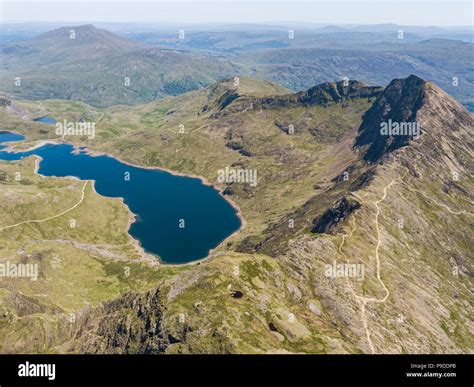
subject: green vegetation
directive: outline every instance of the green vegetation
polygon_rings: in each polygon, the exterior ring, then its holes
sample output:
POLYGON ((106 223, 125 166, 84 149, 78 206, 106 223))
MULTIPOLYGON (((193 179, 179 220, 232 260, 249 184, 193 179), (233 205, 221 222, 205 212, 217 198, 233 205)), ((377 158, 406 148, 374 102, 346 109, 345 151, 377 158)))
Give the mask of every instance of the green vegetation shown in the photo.
MULTIPOLYGON (((1 107, 3 125, 28 136, 23 148, 39 140, 54 139, 53 126, 27 121, 41 114, 58 118, 98 120, 96 140, 67 138, 76 144, 88 146, 90 151, 109 153, 134 164, 165 168, 178 172, 202 176, 228 195, 239 207, 246 222, 245 227, 216 250, 208 260, 185 266, 160 266, 135 246, 126 231, 130 213, 120 200, 99 197, 88 184, 80 210, 41 224, 19 226, 6 231, 0 258, 28 259, 42 262, 42 281, 0 282, 0 295, 5 313, 1 314, 2 351, 146 353, 268 353, 352 353, 373 352, 408 353, 431 352, 468 352, 473 348, 469 310, 472 236, 465 234, 472 220, 470 163, 472 118, 454 100, 430 84, 423 85, 426 96, 417 113, 426 131, 421 139, 384 156, 381 163, 370 165, 361 160, 365 148, 352 148, 363 115, 373 102, 363 98, 321 104, 279 105, 257 109, 251 104, 264 94, 285 96, 285 90, 278 86, 242 77, 238 87, 230 79, 212 87, 126 109, 122 105, 100 110, 81 103, 51 100, 38 103, 14 99, 11 107, 1 107), (228 166, 258 170, 258 186, 217 183, 217 171, 228 166), (326 277, 325 265, 335 262, 364 263, 364 279, 326 277), (324 235, 312 233, 313 226, 329 208, 336 220, 324 235), (340 199, 361 204, 355 210, 338 212, 340 199), (360 298, 371 297, 381 302, 368 302, 363 315, 360 298), (68 217, 77 217, 77 228, 68 229, 68 217), (78 314, 74 324, 62 318, 70 313, 78 314), (453 181, 453 169, 461 178, 453 181), (375 256, 378 243, 379 266, 375 256), (365 324, 372 340, 369 344, 365 324), (287 130, 293 124, 294 134, 287 130)), ((43 178, 33 174, 33 159, 1 164, 1 212, 6 226, 33 217, 48 217, 77 202, 84 183, 70 179, 43 178), (19 168, 28 184, 13 181, 10 176, 19 168)), ((398 102, 411 112, 412 106, 404 100, 398 102)))

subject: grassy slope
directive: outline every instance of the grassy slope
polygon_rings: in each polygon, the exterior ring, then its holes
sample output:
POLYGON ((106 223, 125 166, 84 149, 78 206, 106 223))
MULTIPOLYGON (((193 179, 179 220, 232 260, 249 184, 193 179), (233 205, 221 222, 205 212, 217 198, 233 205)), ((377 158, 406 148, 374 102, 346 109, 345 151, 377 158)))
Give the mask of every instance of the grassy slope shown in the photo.
MULTIPOLYGON (((248 223, 246 228, 230 241, 237 242, 249 235, 259 235, 266 227, 331 185, 330 180, 346 168, 355 157, 350 150, 352 132, 368 104, 361 101, 346 107, 295 109, 290 111, 252 112, 212 119, 208 114, 199 114, 201 107, 214 99, 207 90, 154 102, 128 111, 118 107, 96 112, 85 105, 56 101, 45 101, 45 113, 61 118, 65 111, 73 120, 81 116, 95 118, 104 115, 98 126, 98 142, 83 142, 96 150, 109 152, 131 162, 149 166, 160 166, 205 177, 215 183, 217 169, 236 163, 258 169, 259 183, 256 188, 237 187, 233 195, 248 223), (253 155, 250 159, 226 147, 226 130, 234 127, 234 134, 253 155), (307 130, 315 127, 323 127, 331 138, 317 141, 307 130), (275 121, 284 126, 294 122, 296 134, 290 137, 276 126, 275 121), (180 134, 175 132, 182 123, 188 133, 180 134)), ((235 253, 231 244, 218 250, 215 258, 194 266, 180 275, 168 276, 160 287, 165 308, 161 328, 179 340, 167 344, 167 352, 370 352, 358 304, 343 279, 330 280, 324 276, 324 264, 347 259, 338 252, 342 233, 352 231, 351 217, 336 236, 316 236, 306 233, 287 231, 287 248, 273 256, 235 253), (243 298, 232 298, 232 290, 242 291, 243 298), (181 312, 185 317, 184 328, 179 319, 181 312)), ((377 352, 445 352, 470 351, 473 345, 469 338, 472 327, 468 320, 468 280, 465 274, 454 277, 450 275, 452 267, 445 255, 449 245, 470 265, 469 241, 463 233, 469 226, 469 219, 446 213, 399 185, 395 185, 388 193, 379 220, 382 237, 381 258, 382 278, 392 293, 386 304, 367 306, 367 320, 372 340, 377 352), (404 219, 405 228, 401 231, 395 225, 400 216, 404 219), (444 222, 451 225, 447 234, 444 222)), ((380 199, 384 188, 392 178, 399 178, 406 170, 395 162, 383 167, 369 187, 357 192, 357 198, 364 200, 362 208, 354 215, 357 228, 343 249, 349 261, 366 263, 365 282, 350 282, 357 294, 380 297, 384 294, 375 276, 374 250, 376 243, 374 201, 380 199)), ((40 124, 24 125, 8 114, 3 121, 35 139, 49 136, 38 131, 49 127, 40 124)), ((411 169, 404 181, 407 185, 438 195, 439 187, 415 178, 411 169)), ((103 339, 92 334, 91 342, 83 343, 80 338, 63 346, 62 350, 91 351, 90 343, 100 343, 103 339)), ((440 202, 448 202, 457 208, 469 208, 462 194, 452 192, 439 195, 440 202)), ((437 170, 436 164, 422 165, 426 177, 437 170)), ((33 112, 38 107, 27 101, 16 104, 33 112)), ((459 184, 472 193, 472 181, 463 179, 459 184)), ((411 157, 403 161, 408 167, 411 157)), ((142 289, 152 286, 148 282, 142 289)))
MULTIPOLYGON (((164 276, 182 269, 161 268, 151 265, 142 259, 139 251, 125 232, 130 214, 120 200, 104 198, 96 194, 89 182, 85 190, 84 200, 77 208, 62 216, 42 223, 30 223, 0 231, 2 242, 0 250, 0 261, 5 261, 38 264, 39 280, 4 278, 0 279, 1 307, 0 329, 3 338, 0 344, 0 352, 48 351, 45 342, 49 333, 43 327, 49 324, 58 325, 68 322, 71 315, 86 307, 114 298, 128 290, 144 290, 159 282, 164 276), (77 221, 74 229, 70 227, 70 219, 77 221)), ((72 179, 45 178, 33 173, 35 159, 31 157, 19 162, 2 162, 0 168, 5 179, 0 182, 2 227, 33 219, 44 219, 60 213, 71 207, 80 200, 84 182, 72 179), (20 182, 15 181, 14 176, 19 171, 22 177, 20 182)))

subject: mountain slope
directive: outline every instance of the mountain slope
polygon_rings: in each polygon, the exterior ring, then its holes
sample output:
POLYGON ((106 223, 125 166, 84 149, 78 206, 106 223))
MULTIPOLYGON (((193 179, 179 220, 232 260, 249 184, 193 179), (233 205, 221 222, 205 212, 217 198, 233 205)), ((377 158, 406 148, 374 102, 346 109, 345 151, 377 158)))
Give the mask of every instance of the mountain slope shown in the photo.
POLYGON ((20 97, 35 99, 46 99, 51 98, 81 100, 98 107, 109 106, 115 104, 132 104, 143 103, 163 96, 174 95, 206 86, 222 78, 238 75, 237 68, 224 60, 212 57, 191 54, 170 50, 159 50, 94 27, 90 25, 73 27, 65 27, 42 34, 30 40, 8 45, 1 50, 0 90, 20 97), (16 86, 14 82, 15 77, 21 77, 21 86, 16 86), (72 30, 75 34, 74 39, 69 38, 72 30))
MULTIPOLYGON (((186 308, 186 331, 195 332, 192 336, 182 333, 169 317, 163 327, 164 331, 172 331, 173 343, 166 345, 166 351, 240 351, 277 351, 281 350, 335 352, 469 352, 472 348, 472 323, 469 318, 469 305, 473 258, 470 249, 472 238, 465 233, 472 223, 472 144, 473 118, 465 109, 437 87, 416 77, 411 77, 394 81, 374 103, 377 107, 389 100, 393 112, 412 112, 406 118, 416 117, 422 128, 421 138, 409 141, 402 148, 385 148, 376 165, 368 165, 353 159, 349 182, 337 178, 326 192, 316 195, 297 210, 269 227, 262 235, 274 233, 280 223, 287 231, 278 235, 278 243, 271 239, 257 245, 259 255, 230 258, 227 252, 202 266, 199 283, 217 289, 212 296, 197 290, 199 285, 193 285, 176 299, 168 299, 168 306, 201 301, 203 306, 186 308), (357 204, 347 212, 336 205, 333 215, 338 221, 323 233, 308 234, 303 228, 319 223, 324 218, 326 195, 330 195, 334 204, 342 198, 357 204), (324 274, 329 264, 347 262, 364 264, 366 277, 361 281, 354 278, 330 278, 324 274), (228 300, 224 286, 228 283, 245 294, 236 306, 228 300), (250 322, 243 331, 236 308, 241 311, 250 310, 250 322), (225 266, 240 266, 242 274, 239 280, 225 266), (288 228, 288 219, 294 219, 295 228, 288 228), (206 335, 208 323, 216 328, 206 335), (223 303, 227 305, 222 311, 216 307, 223 303), (222 273, 217 277, 212 277, 213 272, 222 273)), ((353 133, 353 142, 361 157, 365 157, 372 144, 358 144, 353 133)), ((188 278, 172 281, 170 293, 177 284, 188 283, 188 278)), ((362 123, 356 136, 361 136, 370 127, 362 123)), ((337 149, 349 152, 350 143, 337 149)), ((371 127, 380 135, 378 121, 371 127)))
MULTIPOLYGON (((307 104, 298 97, 316 95, 315 90, 340 90, 340 84, 323 84, 306 93, 291 95, 265 84, 273 93, 264 99, 254 90, 259 81, 243 79, 239 86, 227 81, 208 88, 125 110, 117 107, 104 110, 104 119, 99 123, 96 143, 75 139, 76 145, 89 145, 91 150, 107 152, 139 165, 164 167, 179 172, 201 175, 232 198, 239 206, 246 221, 245 227, 216 251, 210 259, 167 276, 148 291, 135 290, 76 311, 76 323, 48 329, 47 351, 57 352, 130 353, 268 353, 472 353, 474 328, 471 320, 473 259, 471 234, 473 210, 472 148, 473 118, 461 105, 432 83, 412 76, 392 81, 387 88, 375 90, 354 82, 359 98, 325 100, 307 104), (381 135, 380 124, 389 119, 417 120, 422 130, 419 139, 403 138, 403 142, 381 135), (257 169, 258 186, 216 182, 216 170, 227 167, 257 169), (362 265, 364 276, 333 275, 327 268, 346 263, 362 265), (288 106, 272 103, 261 109, 253 105, 233 111, 241 102, 279 100, 292 101, 288 106), (230 94, 237 97, 225 105, 221 104, 230 94), (186 133, 176 131, 181 123, 186 133)), ((52 137, 47 126, 21 121, 24 111, 36 112, 35 104, 13 100, 10 106, 2 107, 4 121, 34 139, 52 137)), ((100 117, 100 113, 86 106, 59 101, 45 101, 43 113, 72 119, 100 117)), ((17 325, 39 320, 38 312, 33 311, 17 320, 17 325)), ((47 341, 39 334, 39 342, 47 341)))

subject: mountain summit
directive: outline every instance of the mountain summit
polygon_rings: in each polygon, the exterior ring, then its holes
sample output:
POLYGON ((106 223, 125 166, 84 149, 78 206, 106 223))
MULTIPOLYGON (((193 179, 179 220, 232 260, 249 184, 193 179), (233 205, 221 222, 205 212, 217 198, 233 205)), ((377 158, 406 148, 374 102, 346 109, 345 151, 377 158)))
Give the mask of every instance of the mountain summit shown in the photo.
POLYGON ((371 162, 378 161, 385 155, 408 144, 411 140, 416 140, 425 133, 429 133, 433 143, 437 143, 451 132, 461 132, 463 128, 472 127, 472 118, 467 110, 446 93, 433 84, 413 75, 403 79, 394 79, 377 99, 369 110, 364 114, 355 143, 356 147, 364 148, 364 159, 371 162))
POLYGON ((97 28, 92 25, 83 25, 79 26, 62 27, 39 35, 31 39, 12 44, 5 47, 2 51, 2 55, 7 69, 11 66, 28 67, 64 64, 72 61, 81 62, 87 60, 97 60, 106 56, 121 54, 135 50, 146 48, 147 46, 139 42, 124 38, 102 29, 97 28))

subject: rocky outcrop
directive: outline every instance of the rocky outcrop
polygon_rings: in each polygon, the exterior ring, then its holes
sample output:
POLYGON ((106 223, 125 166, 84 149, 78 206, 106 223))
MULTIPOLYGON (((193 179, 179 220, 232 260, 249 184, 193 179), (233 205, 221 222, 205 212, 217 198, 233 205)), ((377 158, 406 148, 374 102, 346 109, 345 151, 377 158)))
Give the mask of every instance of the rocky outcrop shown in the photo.
POLYGON ((37 313, 47 313, 54 314, 62 312, 61 308, 54 305, 49 305, 45 303, 39 301, 33 297, 27 296, 19 292, 12 292, 5 300, 5 304, 14 309, 15 313, 18 317, 28 316, 37 313))
POLYGON ((382 92, 384 88, 377 86, 370 86, 358 81, 342 81, 338 82, 326 82, 315 86, 307 90, 292 94, 281 95, 261 98, 248 97, 235 95, 235 93, 228 93, 223 100, 224 103, 219 104, 220 107, 219 112, 213 115, 215 118, 224 115, 242 112, 247 110, 291 108, 305 106, 326 106, 356 99, 370 99, 378 97, 382 92))
POLYGON ((418 111, 422 105, 425 97, 425 86, 426 82, 417 76, 412 75, 405 79, 396 79, 392 81, 365 114, 355 142, 355 147, 361 147, 365 149, 364 157, 365 161, 374 162, 380 159, 386 154, 406 145, 412 139, 417 137, 413 130, 417 124, 416 119, 418 111), (404 130, 397 132, 389 130, 387 134, 383 132, 383 125, 388 127, 396 125, 408 129, 412 128, 412 131, 404 130))
MULTIPOLYGON (((362 156, 364 160, 373 163, 380 161, 386 156, 396 150, 407 145, 412 141, 419 141, 433 152, 439 153, 441 145, 456 139, 450 137, 464 128, 473 126, 473 120, 469 112, 451 97, 436 86, 414 75, 412 75, 404 79, 394 79, 364 115, 353 147, 362 150, 362 156), (431 140, 422 139, 427 135, 431 140)), ((425 156, 432 154, 430 151, 425 156)))
POLYGON ((343 197, 335 205, 324 212, 320 217, 316 218, 313 222, 314 225, 311 231, 318 234, 325 233, 329 233, 334 230, 335 227, 342 222, 352 213, 357 209, 360 208, 360 203, 354 200, 349 198, 343 197))
POLYGON ((8 99, 4 97, 0 97, 0 106, 11 106, 11 100, 8 99))
POLYGON ((121 354, 132 353, 144 353, 151 354, 164 352, 170 342, 168 336, 162 329, 162 322, 163 306, 161 302, 159 289, 154 289, 145 294, 129 292, 116 299, 104 303, 98 307, 83 311, 77 323, 76 329, 71 341, 62 346, 61 351, 68 352, 121 354))
POLYGON ((229 105, 235 100, 240 97, 238 93, 233 90, 229 89, 219 98, 218 103, 218 110, 222 110, 229 105))

